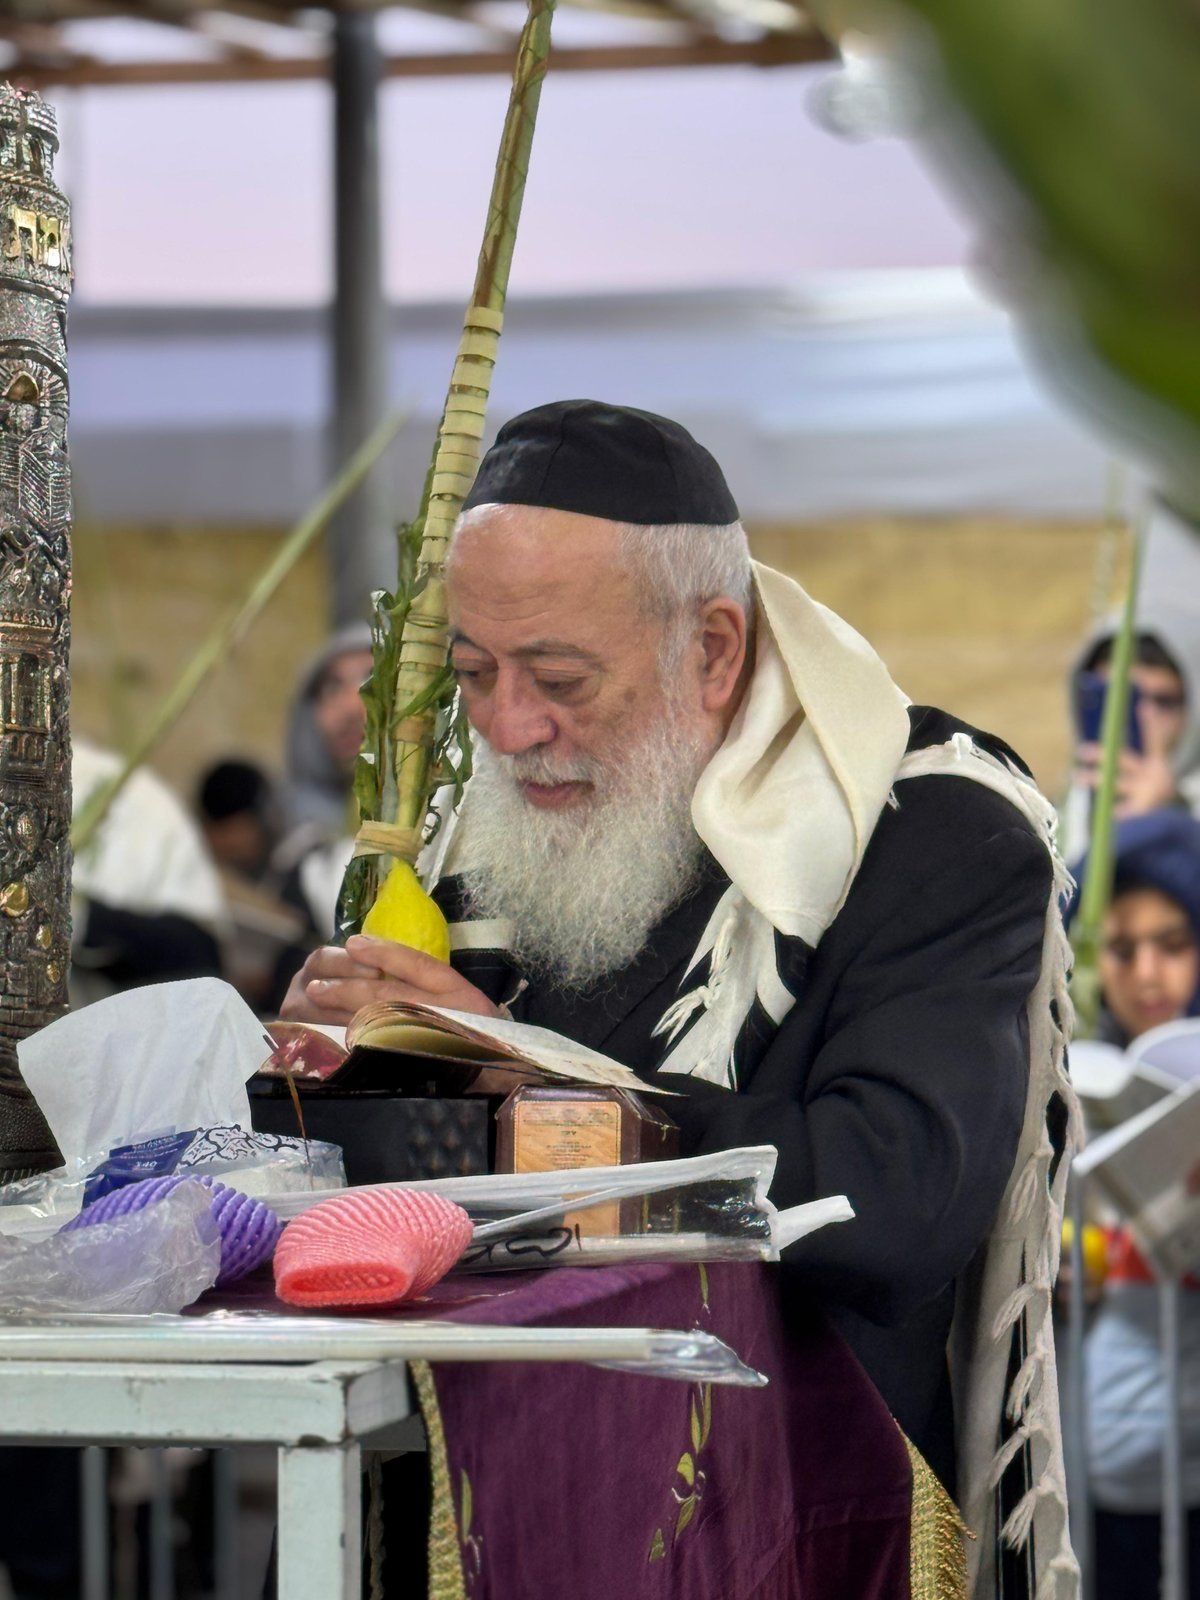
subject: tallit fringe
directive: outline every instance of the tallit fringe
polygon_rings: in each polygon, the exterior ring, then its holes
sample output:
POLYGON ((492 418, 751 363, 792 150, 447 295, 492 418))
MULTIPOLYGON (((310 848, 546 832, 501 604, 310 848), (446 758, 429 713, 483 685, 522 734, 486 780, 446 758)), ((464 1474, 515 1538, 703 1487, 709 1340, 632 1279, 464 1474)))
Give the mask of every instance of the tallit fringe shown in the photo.
POLYGON ((996 1489, 1003 1475, 1016 1457, 1030 1442, 1032 1435, 1032 1427, 1027 1420, 1017 1427, 1000 1448, 991 1466, 988 1479, 989 1488, 996 1489))
MULTIPOLYGON (((1003 1410, 1015 1429, 995 1450, 984 1479, 993 1494, 1008 1467, 1028 1447, 1033 1482, 1004 1523, 1000 1537, 1015 1548, 1026 1546, 1032 1533, 1038 1572, 1036 1600, 1075 1600, 1080 1572, 1069 1542, 1066 1487, 1053 1348, 1052 1293, 1061 1247, 1062 1216, 1071 1156, 1081 1140, 1081 1113, 1066 1070, 1066 1048, 1074 1017, 1068 986, 1072 955, 1061 921, 1060 904, 1073 882, 1055 847, 1055 811, 1031 783, 1007 763, 976 747, 967 735, 957 734, 947 745, 907 756, 897 777, 940 774, 969 776, 1007 797, 1028 820, 1051 856, 1053 883, 1043 934, 1042 977, 1029 1000, 1030 1079, 1027 1099, 1026 1156, 1010 1190, 996 1234, 1020 1246, 1022 1283, 1007 1293, 994 1313, 990 1331, 997 1354, 1011 1343, 1014 1328, 1023 1321, 1029 1349, 1008 1389, 1003 1410), (1067 1110, 1066 1146, 1051 1183, 1050 1169, 1054 1156, 1045 1121, 1051 1102, 1057 1093, 1067 1110)), ((984 1558, 977 1576, 977 1594, 991 1593, 991 1578, 984 1558)), ((959 1462, 963 1479, 972 1463, 959 1462)))
MULTIPOLYGON (((1080 1572, 1069 1542, 1066 1483, 1055 1387, 1049 1382, 1052 1369, 1052 1287, 1059 1265, 1063 1208, 1070 1160, 1081 1139, 1081 1115, 1066 1069, 1066 1046, 1074 1016, 1068 988, 1072 954, 1061 924, 1058 899, 1071 882, 1055 851, 1051 836, 1047 841, 1055 863, 1055 894, 1048 912, 1043 951, 1043 972, 1049 971, 1054 1006, 1043 1011, 1036 1030, 1031 1016, 1031 1046, 1049 1023, 1049 1082, 1042 1109, 1045 1114, 1055 1093, 1062 1097, 1067 1111, 1066 1147, 1051 1184, 1048 1176, 1053 1153, 1048 1136, 1044 1134, 1014 1190, 1010 1218, 1025 1225, 1025 1263, 1031 1275, 1030 1293, 1001 1337, 1011 1337, 1011 1328, 1023 1311, 1030 1350, 1010 1385, 1005 1410, 1010 1419, 1020 1418, 1019 1432, 1032 1443, 1036 1438, 1043 1446, 1031 1453, 1044 1458, 1031 1486, 1004 1523, 1000 1536, 1016 1549, 1024 1546, 1038 1525, 1037 1551, 1051 1553, 1037 1585, 1037 1600, 1076 1595, 1080 1572)), ((994 1486, 1004 1469, 999 1464, 1002 1455, 1014 1456, 1001 1446, 989 1477, 994 1486)), ((1015 1310, 1019 1296, 1009 1296, 1008 1308, 1015 1310)))
MULTIPOLYGON (((1026 1269, 1032 1277, 1004 1300, 993 1325, 994 1338, 1011 1338, 1012 1330, 1024 1316, 1030 1347, 1009 1388, 1004 1411, 1011 1420, 1021 1418, 1012 1436, 998 1448, 987 1479, 993 1489, 1024 1446, 1040 1439, 1046 1447, 1041 1469, 1002 1527, 1001 1538, 1017 1550, 1027 1543, 1045 1502, 1061 1517, 1060 1542, 1038 1586, 1038 1595, 1055 1596, 1064 1580, 1068 1595, 1079 1571, 1066 1539, 1067 1498, 1056 1394, 1049 1391, 1052 1288, 1061 1247, 1062 1214, 1068 1164, 1079 1137, 1079 1110, 1065 1070, 1066 1030, 1073 1016, 1067 985, 1071 955, 1061 924, 1056 897, 1048 915, 1044 946, 1044 971, 1049 970, 1058 1021, 1050 1016, 1050 1093, 1045 1095, 1044 1113, 1055 1090, 1063 1097, 1068 1107, 1067 1149, 1051 1184, 1048 1171, 1054 1153, 1047 1137, 1040 1140, 1013 1190, 1008 1220, 1024 1224, 1026 1269)), ((1036 1039, 1031 1020, 1031 1043, 1036 1039)))
POLYGON ((1030 1308, 1039 1297, 1049 1293, 1048 1285, 1033 1282, 1029 1282, 1022 1285, 1009 1296, 1002 1305, 993 1322, 992 1331, 993 1338, 998 1341, 1004 1337, 1020 1319, 1023 1312, 1030 1308))
POLYGON ((773 1023, 780 1023, 795 1000, 776 973, 775 930, 732 884, 718 903, 687 966, 689 975, 708 957, 706 981, 678 995, 654 1026, 651 1037, 666 1037, 666 1052, 657 1070, 662 1073, 677 1073, 702 1078, 735 1090, 737 1086, 737 1046, 743 1025, 756 999, 773 1023))
POLYGON ((1073 1555, 1065 1556, 1059 1555, 1052 1560, 1037 1586, 1034 1600, 1057 1600, 1061 1596, 1068 1596, 1076 1593, 1079 1585, 1079 1567, 1073 1555))
POLYGON ((1025 1544, 1032 1529, 1038 1504, 1041 1500, 1054 1493, 1054 1486, 1048 1483, 1041 1483, 1023 1495, 1001 1529, 1001 1536, 1012 1548, 1019 1548, 1025 1544))
POLYGON ((1016 1422, 1023 1416, 1040 1391, 1039 1384, 1045 1377, 1048 1353, 1045 1340, 1037 1339, 1030 1353, 1021 1364, 1011 1386, 1006 1406, 1006 1415, 1010 1421, 1016 1422))

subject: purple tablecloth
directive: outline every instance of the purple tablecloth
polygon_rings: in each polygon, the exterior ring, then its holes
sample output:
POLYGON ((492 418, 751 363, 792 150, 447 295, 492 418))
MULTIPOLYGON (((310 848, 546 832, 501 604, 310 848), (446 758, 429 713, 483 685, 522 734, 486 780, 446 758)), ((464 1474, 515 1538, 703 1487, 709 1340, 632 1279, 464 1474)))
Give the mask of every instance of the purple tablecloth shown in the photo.
MULTIPOLYGON (((402 1320, 433 1317, 492 1326, 701 1328, 717 1335, 771 1382, 761 1390, 692 1384, 570 1363, 412 1363, 427 1429, 433 1488, 429 1600, 964 1600, 967 1574, 960 1520, 950 1499, 903 1435, 855 1357, 815 1310, 806 1324, 782 1327, 774 1269, 757 1263, 586 1268, 450 1277, 422 1300, 384 1313, 402 1320)), ((235 1285, 217 1298, 229 1309, 287 1311, 261 1279, 235 1285)))
POLYGON ((806 1600, 950 1600, 966 1589, 961 1541, 952 1505, 910 1447, 851 1352, 819 1317, 784 1334, 772 1268, 715 1263, 703 1271, 691 1265, 568 1270, 450 1282, 438 1312, 462 1322, 546 1326, 626 1325, 711 1330, 772 1381, 766 1390, 692 1385, 572 1365, 416 1364, 415 1373, 428 1428, 434 1484, 430 1600, 806 1600))

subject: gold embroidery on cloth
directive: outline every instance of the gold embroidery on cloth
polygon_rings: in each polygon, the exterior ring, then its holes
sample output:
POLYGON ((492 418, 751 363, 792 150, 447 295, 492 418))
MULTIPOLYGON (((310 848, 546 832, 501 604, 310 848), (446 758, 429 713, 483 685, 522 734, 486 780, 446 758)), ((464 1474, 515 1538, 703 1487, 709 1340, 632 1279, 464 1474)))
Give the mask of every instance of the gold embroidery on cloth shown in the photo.
MULTIPOLYGON (((701 1453, 707 1445, 712 1425, 713 1385, 702 1383, 689 1392, 689 1424, 691 1449, 683 1452, 676 1466, 675 1476, 683 1482, 683 1490, 673 1486, 671 1493, 676 1505, 672 1544, 680 1538, 696 1516, 703 1494, 707 1476, 700 1464, 701 1453)), ((649 1564, 666 1558, 667 1548, 662 1526, 655 1529, 647 1559, 649 1564)), ((710 1288, 706 1265, 698 1263, 702 1316, 710 1311, 710 1288)))
MULTIPOLYGON (((431 1368, 428 1362, 415 1360, 408 1363, 425 1425, 432 1486, 432 1503, 428 1543, 429 1577, 428 1600, 466 1600, 467 1592, 461 1558, 460 1539, 444 1429, 431 1368)), ((469 1488, 465 1488, 464 1501, 469 1504, 469 1488)))
POLYGON ((952 1499, 911 1442, 905 1437, 913 1475, 910 1533, 910 1578, 911 1600, 967 1600, 967 1563, 965 1539, 974 1537, 965 1526, 952 1499))

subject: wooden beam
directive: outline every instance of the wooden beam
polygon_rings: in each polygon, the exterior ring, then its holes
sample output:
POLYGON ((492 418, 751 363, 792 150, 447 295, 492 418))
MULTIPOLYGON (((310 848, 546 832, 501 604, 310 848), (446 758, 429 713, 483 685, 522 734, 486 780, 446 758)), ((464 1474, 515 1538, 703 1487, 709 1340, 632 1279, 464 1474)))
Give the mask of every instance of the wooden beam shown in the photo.
MULTIPOLYGON (((285 82, 323 80, 329 76, 326 56, 303 58, 270 58, 225 60, 65 64, 61 66, 35 61, 13 63, 5 75, 14 83, 37 89, 55 86, 96 87, 285 82)), ((834 52, 824 37, 813 34, 773 35, 749 42, 702 39, 674 44, 557 49, 552 56, 553 73, 654 70, 733 66, 780 67, 828 60, 834 52)), ((389 56, 382 64, 383 76, 390 78, 435 78, 511 74, 513 57, 506 51, 389 56)))
POLYGON ((293 13, 304 8, 302 0, 206 0, 118 0, 23 0, 26 15, 32 17, 36 6, 38 21, 61 22, 107 19, 143 20, 171 26, 186 26, 193 19, 207 12, 236 14, 271 25, 290 28, 295 25, 293 13))
MULTIPOLYGON (((70 70, 94 64, 97 59, 92 55, 75 49, 68 44, 58 29, 48 24, 0 19, 0 39, 15 45, 19 53, 18 59, 27 59, 41 70, 70 70)), ((7 78, 8 72, 0 72, 0 76, 7 78)))

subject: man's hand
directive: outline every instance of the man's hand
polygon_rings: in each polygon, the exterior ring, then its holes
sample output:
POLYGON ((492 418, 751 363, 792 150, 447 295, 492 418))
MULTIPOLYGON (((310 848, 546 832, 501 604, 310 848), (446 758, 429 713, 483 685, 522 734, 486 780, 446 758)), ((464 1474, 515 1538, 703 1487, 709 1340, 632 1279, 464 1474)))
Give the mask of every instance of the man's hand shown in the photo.
POLYGON ((448 1008, 493 1017, 500 1014, 497 1006, 450 966, 422 952, 394 942, 359 935, 349 938, 345 948, 323 947, 310 955, 290 986, 280 1013, 288 1021, 347 1024, 356 1012, 369 1004, 398 1000, 448 1008))

